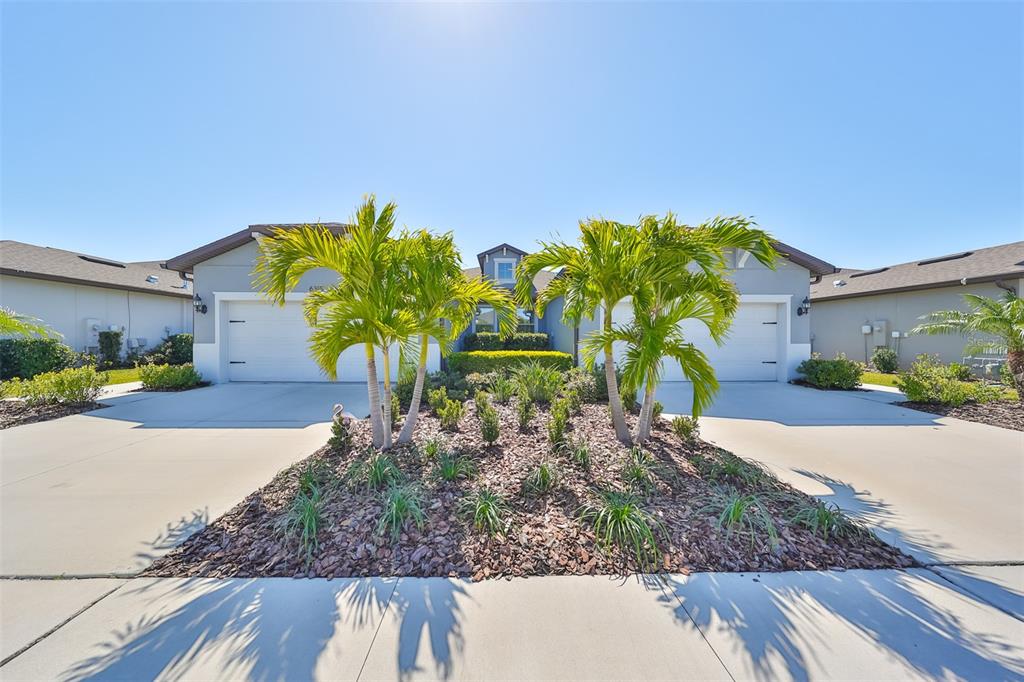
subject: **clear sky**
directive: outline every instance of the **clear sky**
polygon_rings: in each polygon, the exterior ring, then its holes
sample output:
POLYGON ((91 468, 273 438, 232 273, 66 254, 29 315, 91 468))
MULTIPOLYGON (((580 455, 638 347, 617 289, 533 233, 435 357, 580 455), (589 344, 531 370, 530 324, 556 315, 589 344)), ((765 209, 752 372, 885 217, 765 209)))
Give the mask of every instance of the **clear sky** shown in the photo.
POLYGON ((2 237, 126 260, 165 259, 255 223, 344 220, 367 191, 398 202, 400 224, 454 231, 466 261, 488 246, 505 241, 526 249, 554 233, 574 238, 578 218, 597 214, 627 222, 644 213, 674 211, 690 223, 718 214, 750 214, 780 239, 840 266, 871 267, 1024 238, 1024 4, 968 2, 386 5, 230 3, 2 3, 2 237))

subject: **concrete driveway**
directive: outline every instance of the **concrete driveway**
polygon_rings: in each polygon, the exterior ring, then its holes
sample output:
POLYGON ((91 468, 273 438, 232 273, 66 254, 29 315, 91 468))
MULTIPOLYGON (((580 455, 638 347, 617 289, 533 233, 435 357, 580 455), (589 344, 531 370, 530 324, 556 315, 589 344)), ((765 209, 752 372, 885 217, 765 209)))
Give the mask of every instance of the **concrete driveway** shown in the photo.
POLYGON ((135 393, 102 399, 111 407, 84 414, 0 431, 0 576, 101 576, 137 573, 162 554, 270 480, 274 474, 326 443, 332 406, 339 402, 359 415, 367 410, 365 384, 225 384, 179 393, 135 393))

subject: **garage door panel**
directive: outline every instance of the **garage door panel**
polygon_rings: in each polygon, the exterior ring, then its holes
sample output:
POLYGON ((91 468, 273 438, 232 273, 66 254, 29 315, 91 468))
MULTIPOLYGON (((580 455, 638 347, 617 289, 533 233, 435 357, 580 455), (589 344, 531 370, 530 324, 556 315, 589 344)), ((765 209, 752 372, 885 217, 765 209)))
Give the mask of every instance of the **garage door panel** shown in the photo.
MULTIPOLYGON (((228 377, 230 381, 326 381, 330 380, 309 355, 309 337, 312 330, 305 322, 301 303, 289 302, 282 306, 276 306, 260 301, 237 301, 227 303, 226 351, 228 363, 228 377)), ((367 378, 364 346, 350 348, 343 352, 337 364, 337 381, 364 382, 367 378)), ((428 346, 428 369, 434 372, 440 365, 440 353, 436 343, 428 346)), ((392 380, 397 380, 399 361, 399 349, 394 346, 390 355, 392 380)), ((383 378, 383 354, 377 350, 376 357, 379 377, 383 378)))
MULTIPOLYGON (((777 322, 778 308, 777 304, 747 303, 739 306, 725 342, 720 346, 714 342, 706 326, 698 320, 687 320, 681 324, 684 337, 707 355, 719 381, 776 381, 780 329, 777 322)), ((679 364, 671 359, 663 362, 663 381, 687 381, 679 364)), ((633 318, 630 304, 621 304, 615 308, 614 319, 616 324, 628 323, 633 318)), ((617 361, 621 361, 625 350, 625 345, 616 344, 615 353, 617 361)))

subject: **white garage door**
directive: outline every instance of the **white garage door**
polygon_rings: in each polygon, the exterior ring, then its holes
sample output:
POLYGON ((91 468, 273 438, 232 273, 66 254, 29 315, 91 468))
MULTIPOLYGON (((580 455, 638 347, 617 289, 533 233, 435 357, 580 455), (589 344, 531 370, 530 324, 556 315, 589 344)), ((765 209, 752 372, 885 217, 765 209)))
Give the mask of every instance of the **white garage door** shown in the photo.
MULTIPOLYGON (((693 343, 707 355, 713 366, 719 381, 775 381, 777 377, 777 367, 780 326, 778 322, 778 308, 777 304, 748 303, 740 305, 724 344, 720 347, 712 340, 705 325, 697 321, 686 321, 682 325, 686 339, 693 343)), ((686 381, 685 377, 678 363, 668 360, 664 362, 663 381, 686 381)), ((632 317, 631 304, 617 305, 613 320, 617 324, 629 321, 632 317)), ((616 358, 620 357, 625 348, 616 348, 616 358)))
MULTIPOLYGON (((302 305, 298 302, 288 302, 282 307, 259 301, 231 301, 226 304, 226 350, 228 365, 228 380, 233 381, 329 381, 309 354, 308 341, 310 330, 302 314, 302 305)), ((364 346, 349 348, 342 354, 337 366, 337 381, 360 382, 366 381, 366 364, 364 346)), ((439 352, 436 344, 431 344, 428 350, 428 371, 435 371, 439 366, 439 352)), ((392 381, 397 379, 398 365, 398 347, 392 349, 391 360, 392 381)), ((382 355, 377 352, 378 373, 382 372, 382 355)))

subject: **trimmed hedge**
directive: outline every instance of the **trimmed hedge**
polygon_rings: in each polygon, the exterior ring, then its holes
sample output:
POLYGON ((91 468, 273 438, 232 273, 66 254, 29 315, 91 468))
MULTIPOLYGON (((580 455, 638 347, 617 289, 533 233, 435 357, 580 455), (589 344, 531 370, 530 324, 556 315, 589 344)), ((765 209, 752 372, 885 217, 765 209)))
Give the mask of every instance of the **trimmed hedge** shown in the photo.
POLYGON ((191 364, 175 365, 139 365, 139 373, 144 389, 159 390, 182 390, 199 385, 202 380, 200 373, 191 364))
POLYGON ((78 368, 70 368, 55 372, 44 372, 28 380, 13 379, 2 387, 4 395, 21 397, 28 405, 55 404, 61 403, 70 404, 86 404, 96 401, 108 379, 106 372, 97 372, 94 366, 86 366, 78 368))
POLYGON ((499 333, 491 332, 480 332, 467 335, 464 345, 466 351, 528 350, 549 350, 549 337, 547 333, 531 332, 517 332, 504 340, 499 333))
POLYGON ((803 361, 797 368, 797 372, 804 375, 806 381, 811 384, 820 388, 828 389, 852 390, 861 384, 861 378, 864 368, 862 364, 848 359, 841 353, 831 360, 824 359, 816 354, 810 359, 803 361))
POLYGON ((505 350, 497 351, 465 351, 453 353, 447 357, 449 366, 453 371, 465 375, 475 372, 484 373, 513 368, 532 361, 536 361, 542 365, 562 371, 567 371, 572 367, 573 359, 571 354, 555 351, 505 350))
POLYGON ((967 382, 960 379, 962 371, 955 367, 958 363, 953 363, 949 366, 942 365, 937 358, 926 354, 918 356, 908 371, 899 375, 895 385, 906 395, 908 401, 948 405, 957 407, 969 402, 977 402, 981 403, 999 399, 1003 392, 1002 387, 987 385, 981 382, 967 382))
POLYGON ((181 365, 193 362, 193 335, 188 333, 181 333, 168 336, 151 350, 145 353, 145 357, 151 364, 160 364, 181 365))
POLYGON ((29 379, 41 373, 60 371, 70 366, 75 362, 76 354, 70 347, 54 339, 1 339, 0 344, 0 379, 6 380, 14 378, 29 379))

